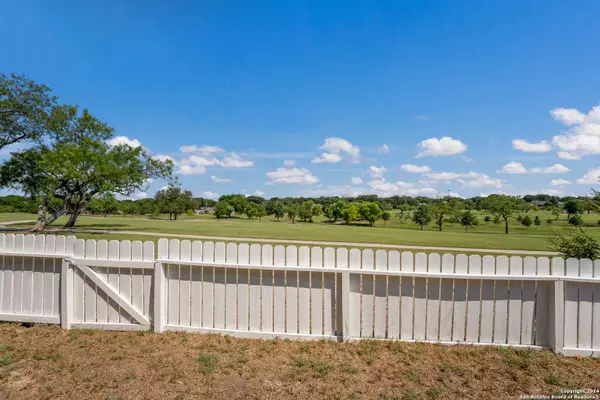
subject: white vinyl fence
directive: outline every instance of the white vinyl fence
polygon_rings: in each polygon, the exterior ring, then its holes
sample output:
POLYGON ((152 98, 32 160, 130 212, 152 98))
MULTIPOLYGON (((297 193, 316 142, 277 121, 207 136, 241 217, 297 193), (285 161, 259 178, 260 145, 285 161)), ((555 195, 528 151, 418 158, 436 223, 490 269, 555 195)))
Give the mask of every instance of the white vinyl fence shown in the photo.
POLYGON ((437 254, 360 249, 283 246, 159 239, 157 255, 153 242, 84 240, 73 237, 0 234, 0 320, 62 324, 66 330, 72 327, 121 330, 180 330, 227 334, 238 337, 341 340, 384 339, 452 344, 460 343, 548 348, 567 355, 600 355, 600 261, 548 258, 437 254))

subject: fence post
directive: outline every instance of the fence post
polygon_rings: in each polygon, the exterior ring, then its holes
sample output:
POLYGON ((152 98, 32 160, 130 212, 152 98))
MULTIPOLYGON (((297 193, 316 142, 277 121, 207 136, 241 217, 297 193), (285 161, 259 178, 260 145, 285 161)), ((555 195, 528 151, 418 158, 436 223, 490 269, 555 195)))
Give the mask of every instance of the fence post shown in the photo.
POLYGON ((61 312, 61 327, 67 330, 71 328, 73 317, 73 268, 70 262, 66 259, 62 259, 61 280, 60 288, 61 296, 60 308, 61 312))
POLYGON ((552 351, 556 353, 562 353, 563 349, 564 339, 564 281, 560 280, 555 280, 553 286, 550 291, 550 302, 549 306, 550 310, 549 321, 549 340, 552 351))
POLYGON ((166 318, 165 312, 166 298, 165 293, 166 283, 165 268, 161 262, 157 261, 154 265, 154 314, 153 318, 154 332, 159 333, 163 332, 166 318))

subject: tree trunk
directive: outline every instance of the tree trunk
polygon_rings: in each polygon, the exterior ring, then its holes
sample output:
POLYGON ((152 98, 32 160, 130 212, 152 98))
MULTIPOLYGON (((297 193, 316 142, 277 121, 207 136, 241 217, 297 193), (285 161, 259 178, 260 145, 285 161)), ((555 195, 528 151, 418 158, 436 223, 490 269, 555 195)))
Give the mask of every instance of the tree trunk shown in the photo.
POLYGON ((465 226, 465 233, 468 233, 468 228, 469 227, 465 226))
POLYGON ((505 234, 508 234, 508 217, 503 218, 505 219, 505 234))
POLYGON ((66 213, 64 207, 59 210, 48 218, 47 215, 47 211, 45 205, 39 205, 38 209, 36 225, 35 223, 34 227, 30 230, 33 232, 41 232, 49 225, 54 222, 58 218, 66 213))
POLYGON ((423 231, 423 225, 421 225, 421 231, 423 231))
POLYGON ((64 228, 73 228, 77 219, 80 214, 80 211, 76 210, 73 212, 72 212, 67 222, 63 227, 64 228))

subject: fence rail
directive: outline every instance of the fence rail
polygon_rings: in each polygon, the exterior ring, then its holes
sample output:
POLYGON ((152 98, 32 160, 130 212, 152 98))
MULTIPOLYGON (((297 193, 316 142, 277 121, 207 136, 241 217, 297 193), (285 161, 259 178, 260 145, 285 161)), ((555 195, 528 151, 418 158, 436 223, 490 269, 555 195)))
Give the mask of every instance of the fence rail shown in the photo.
POLYGON ((519 257, 412 253, 407 251, 311 247, 160 239, 156 250, 153 242, 89 240, 58 236, 0 234, 0 320, 60 324, 66 329, 73 327, 119 330, 180 330, 230 334, 239 337, 342 340, 379 339, 548 348, 567 355, 600 355, 600 261, 539 257, 519 257))

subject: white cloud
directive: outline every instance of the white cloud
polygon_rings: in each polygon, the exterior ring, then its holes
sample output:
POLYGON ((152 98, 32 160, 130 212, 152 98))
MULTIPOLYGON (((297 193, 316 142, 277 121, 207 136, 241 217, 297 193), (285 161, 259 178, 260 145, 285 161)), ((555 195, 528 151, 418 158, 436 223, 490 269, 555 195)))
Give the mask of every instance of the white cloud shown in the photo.
POLYGON ((185 145, 187 146, 182 146, 178 149, 184 153, 199 153, 205 155, 210 155, 214 153, 220 153, 225 151, 221 148, 216 146, 209 146, 205 145, 201 146, 191 145, 185 145))
POLYGON ((234 181, 232 179, 224 178, 220 178, 214 175, 213 175, 210 177, 213 182, 218 183, 230 183, 234 181))
POLYGON ((571 126, 572 125, 583 123, 587 116, 576 109, 556 108, 551 110, 551 114, 554 119, 563 123, 563 124, 571 126))
POLYGON ((517 162, 510 162, 504 166, 499 172, 507 173, 512 174, 523 174, 527 173, 527 170, 521 163, 517 162))
POLYGON ((289 167, 294 166, 296 165, 296 161, 294 160, 284 160, 283 164, 284 166, 288 166, 289 167))
POLYGON ((325 140, 323 145, 318 148, 333 153, 337 154, 341 153, 345 153, 357 157, 359 156, 360 151, 359 147, 354 145, 350 142, 344 139, 335 137, 330 137, 325 140))
POLYGON ((560 164, 556 164, 552 166, 546 167, 534 167, 527 170, 521 163, 517 162, 509 162, 498 172, 502 173, 515 174, 559 174, 568 172, 570 169, 560 164))
POLYGON ((265 197, 266 195, 264 191, 260 190, 257 190, 250 194, 252 195, 261 197, 265 197))
POLYGON ((355 197, 361 195, 368 193, 360 189, 354 188, 348 185, 332 185, 328 186, 324 185, 317 185, 316 187, 312 187, 305 191, 304 196, 330 196, 351 197, 355 197))
POLYGON ((416 173, 425 173, 430 171, 431 169, 427 166, 426 165, 420 166, 413 164, 404 164, 400 166, 400 169, 407 172, 416 173))
POLYGON ((432 138, 421 141, 418 146, 422 151, 415 156, 419 158, 427 156, 433 156, 435 157, 440 156, 453 155, 465 152, 468 146, 460 141, 460 140, 449 137, 443 137, 441 138, 432 138))
POLYGON ((318 148, 326 151, 321 156, 312 160, 313 163, 336 163, 342 160, 342 155, 347 155, 352 156, 351 162, 360 162, 360 151, 359 147, 344 139, 335 137, 330 137, 325 139, 325 141, 323 145, 318 148))
POLYGON ((139 140, 135 139, 130 139, 129 137, 125 136, 116 136, 116 137, 106 140, 106 143, 110 146, 124 145, 128 145, 133 148, 136 148, 142 146, 141 142, 139 140))
POLYGON ((448 172, 433 172, 435 173, 430 173, 424 174, 425 177, 431 180, 436 181, 446 181, 456 179, 464 175, 460 173, 448 172))
POLYGON ((549 189, 544 189, 537 191, 535 191, 535 194, 545 194, 553 196, 560 196, 564 195, 564 190, 561 188, 552 189, 548 188, 549 189))
POLYGON ((182 175, 202 175, 206 173, 206 167, 202 166, 182 165, 180 165, 178 171, 176 172, 182 175))
POLYGON ((371 190, 371 192, 380 196, 387 197, 395 195, 427 196, 434 196, 438 193, 436 189, 428 186, 418 186, 412 183, 400 181, 396 182, 388 182, 384 179, 375 179, 367 183, 371 190))
POLYGON ((600 168, 596 168, 590 170, 584 175, 580 178, 576 180, 576 183, 581 184, 589 184, 591 185, 600 184, 600 168))
POLYGON ((308 169, 304 168, 279 168, 275 171, 265 174, 270 178, 269 184, 277 183, 300 184, 313 184, 319 181, 319 178, 313 175, 308 169))
POLYGON ((310 161, 313 163, 336 163, 340 162, 343 158, 338 154, 324 152, 321 156, 310 161))
POLYGON ((551 180, 551 185, 554 186, 559 186, 571 184, 571 182, 567 180, 563 179, 553 179, 555 180, 551 180))
POLYGON ((245 160, 235 153, 231 153, 221 159, 213 157, 209 157, 193 155, 174 163, 179 167, 178 173, 185 175, 200 175, 206 173, 206 167, 240 168, 250 167, 254 165, 253 161, 245 160))
POLYGON ((205 198, 214 200, 218 200, 218 199, 220 196, 216 193, 210 191, 206 191, 202 193, 202 197, 205 198))
POLYGON ((548 141, 544 140, 538 143, 530 143, 523 139, 515 139, 512 143, 514 149, 519 150, 523 152, 527 152, 540 153, 552 151, 552 147, 548 141))
POLYGON ((575 160, 588 155, 595 155, 600 154, 600 105, 594 107, 586 114, 574 109, 570 109, 558 108, 551 111, 552 117, 570 128, 567 131, 553 137, 552 142, 559 150, 558 156, 564 159, 575 160))
POLYGON ((581 156, 575 153, 565 152, 558 152, 558 156, 563 159, 570 160, 580 160, 581 158, 581 156))
POLYGON ((378 148, 378 153, 383 154, 385 154, 389 152, 389 146, 385 144, 382 145, 382 146, 378 148))
POLYGON ((488 187, 501 188, 503 185, 503 181, 500 179, 494 179, 485 174, 479 173, 471 172, 463 176, 467 179, 459 179, 458 182, 460 182, 464 188, 475 188, 488 187))
POLYGON ((363 179, 359 177, 352 177, 351 180, 352 184, 355 185, 359 185, 363 183, 363 179))
POLYGON ((378 178, 382 177, 385 172, 387 172, 387 168, 383 167, 385 166, 378 167, 374 166, 370 166, 368 172, 372 178, 378 178))
POLYGON ((252 167, 255 163, 252 161, 246 160, 241 157, 235 153, 231 152, 230 155, 223 157, 221 162, 221 166, 227 168, 241 168, 252 167))
POLYGON ((455 192, 448 192, 447 195, 451 197, 459 198, 463 198, 459 193, 455 192))
POLYGON ((134 199, 144 199, 149 197, 148 193, 144 192, 136 192, 138 193, 134 193, 131 197, 134 199))

